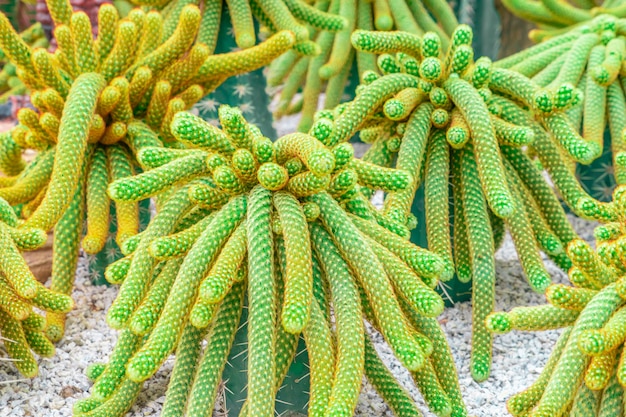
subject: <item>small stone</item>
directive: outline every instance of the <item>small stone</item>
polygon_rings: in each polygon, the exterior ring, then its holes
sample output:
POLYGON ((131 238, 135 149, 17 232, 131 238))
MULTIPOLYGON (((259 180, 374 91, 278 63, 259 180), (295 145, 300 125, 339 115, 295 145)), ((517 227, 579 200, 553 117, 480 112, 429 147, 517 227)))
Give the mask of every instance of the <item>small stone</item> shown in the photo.
POLYGON ((61 391, 61 396, 62 398, 66 398, 74 396, 74 395, 79 392, 83 392, 78 387, 74 386, 65 386, 61 391))

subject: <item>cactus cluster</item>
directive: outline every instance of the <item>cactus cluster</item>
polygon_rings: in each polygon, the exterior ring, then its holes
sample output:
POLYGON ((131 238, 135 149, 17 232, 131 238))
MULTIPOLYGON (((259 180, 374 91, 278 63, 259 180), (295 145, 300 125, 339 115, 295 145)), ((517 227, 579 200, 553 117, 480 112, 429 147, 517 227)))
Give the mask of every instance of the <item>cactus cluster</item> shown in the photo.
POLYGON ((136 0, 137 8, 104 4, 97 9, 97 32, 87 13, 73 11, 69 0, 47 0, 57 48, 51 53, 40 24, 18 34, 6 16, 0 15, 0 59, 7 60, 0 75, 0 97, 28 91, 35 109, 20 109, 17 126, 0 136, 0 330, 5 348, 25 377, 37 374, 35 355, 50 356, 63 333, 80 247, 87 254, 98 254, 107 242, 112 221, 123 257, 108 266, 104 278, 121 288, 106 317, 120 337, 107 363, 93 363, 86 372, 94 384, 89 397, 74 404, 75 416, 124 416, 144 386, 173 352, 176 357, 162 413, 166 417, 211 415, 237 330, 246 325, 247 387, 241 416, 270 417, 302 336, 308 353, 311 386, 307 413, 312 416, 352 416, 364 375, 398 416, 421 416, 412 398, 385 366, 373 346, 366 323, 381 334, 415 382, 430 410, 440 417, 467 417, 448 343, 437 320, 445 305, 435 287, 454 278, 472 283, 473 328, 470 370, 477 382, 490 376, 493 333, 565 328, 547 367, 535 385, 508 401, 513 416, 614 416, 622 413, 622 384, 626 385, 625 321, 626 277, 626 185, 616 189, 612 203, 601 202, 587 195, 575 173, 576 164, 589 164, 601 155, 608 124, 616 182, 626 184, 626 65, 626 26, 620 1, 608 1, 599 9, 589 0, 504 1, 505 5, 543 25, 531 35, 541 44, 500 61, 474 57, 471 28, 459 24, 444 0, 239 0, 191 2, 184 0, 136 0), (300 131, 271 141, 235 107, 219 106, 219 128, 186 111, 230 77, 270 65, 269 84, 282 87, 276 116, 301 111, 300 131), (494 313, 495 252, 509 231, 530 287, 547 298, 551 305, 494 313), (20 253, 41 246, 52 228, 54 233, 51 288, 35 281, 20 253), (604 223, 596 229, 597 250, 579 238, 567 219, 561 200, 577 215, 604 223), (417 220, 410 209, 420 186, 424 189, 427 250, 408 241, 417 220), (223 8, 228 9, 238 50, 214 56, 223 8), (552 284, 542 253, 567 272, 574 287, 552 284), (148 199, 156 201, 156 213, 144 231, 139 228, 138 203, 148 199), (340 103, 354 60, 360 78, 353 101, 340 103), (348 141, 356 135, 371 148, 358 160, 348 141), (254 20, 261 22, 266 39, 258 44, 254 20), (38 153, 28 165, 21 157, 26 148, 38 153), (385 195, 382 209, 370 201, 375 192, 385 195), (325 88, 325 109, 315 112, 325 88))
POLYGON ((352 0, 346 1, 334 0, 330 2, 329 10, 344 18, 347 23, 337 34, 327 31, 312 33, 321 49, 321 53, 316 56, 301 56, 293 51, 286 54, 272 63, 269 68, 268 83, 269 87, 279 87, 280 93, 275 116, 280 117, 287 114, 302 113, 298 129, 304 133, 311 127, 321 94, 325 93, 324 109, 332 109, 340 103, 354 65, 359 75, 376 69, 375 57, 365 51, 353 48, 350 41, 351 34, 356 30, 372 30, 389 31, 395 29, 420 36, 429 31, 436 32, 446 49, 452 33, 458 24, 457 20, 450 6, 444 0, 416 1, 392 0, 352 0))
MULTIPOLYGON (((236 44, 240 49, 247 49, 257 45, 257 35, 255 31, 255 20, 263 23, 263 33, 261 37, 267 37, 282 31, 291 32, 295 38, 293 46, 298 55, 306 55, 313 56, 321 53, 321 47, 311 40, 315 30, 339 31, 346 26, 346 20, 340 16, 328 13, 329 2, 321 1, 313 5, 301 0, 251 2, 245 1, 210 1, 204 2, 138 0, 131 2, 124 0, 117 0, 112 2, 121 17, 136 17, 137 11, 133 12, 133 3, 144 10, 160 14, 163 20, 163 27, 157 32, 151 33, 155 40, 159 39, 163 42, 173 35, 185 6, 195 4, 202 10, 195 37, 197 43, 202 43, 207 47, 210 55, 217 45, 224 8, 228 10, 236 44)), ((52 31, 59 23, 69 24, 59 20, 72 10, 85 12, 91 21, 92 30, 96 35, 99 22, 99 10, 104 4, 111 5, 108 0, 95 0, 73 4, 61 2, 48 2, 41 0, 37 5, 37 18, 47 31, 52 31), (60 5, 64 8, 70 7, 68 11, 55 10, 60 5)), ((22 85, 20 89, 16 89, 9 94, 25 93, 27 89, 22 85)), ((142 27, 137 27, 136 31, 141 31, 142 27)), ((112 22, 104 20, 105 25, 112 22)), ((136 20, 132 23, 141 23, 136 20)))
MULTIPOLYGON (((316 1, 314 6, 303 0, 205 0, 192 2, 203 9, 198 37, 198 41, 214 48, 217 41, 222 13, 222 8, 227 7, 230 17, 230 21, 237 46, 242 49, 253 47, 257 42, 254 20, 263 23, 265 33, 274 34, 283 31, 289 31, 296 37, 294 48, 300 55, 315 55, 320 53, 321 49, 312 39, 310 30, 321 30, 338 31, 346 26, 346 21, 341 17, 333 13, 329 13, 329 0, 316 1)), ((131 0, 135 5, 162 10, 165 15, 174 17, 174 22, 188 1, 174 0, 131 0)))
MULTIPOLYGON (((580 145, 587 145, 592 152, 584 159, 576 158, 575 150, 584 148, 572 147, 568 153, 571 162, 586 164, 601 155, 606 130, 610 139, 611 172, 618 186, 613 193, 613 202, 604 207, 610 209, 596 219, 603 223, 595 229, 596 249, 577 237, 567 244, 566 252, 572 264, 567 274, 572 285, 550 285, 546 291, 547 305, 515 308, 509 312, 492 313, 485 324, 491 333, 505 333, 513 330, 532 331, 564 329, 541 375, 528 389, 510 398, 507 405, 512 416, 615 416, 623 414, 623 389, 626 385, 626 365, 623 344, 625 337, 623 322, 623 306, 626 293, 623 275, 625 270, 624 256, 625 170, 624 166, 625 120, 626 108, 624 75, 625 49, 624 15, 626 2, 605 1, 601 7, 593 8, 593 2, 568 2, 543 0, 535 2, 503 1, 515 14, 539 24, 543 28, 531 31, 530 38, 542 43, 495 63, 497 67, 517 72, 529 77, 554 97, 558 97, 557 81, 569 83, 583 93, 582 100, 567 111, 568 123, 561 128, 580 133, 580 145)), ((558 131, 552 135, 558 139, 558 131)), ((561 195, 567 203, 567 195, 561 195)))
POLYGON ((60 292, 48 289, 35 279, 22 256, 21 251, 36 250, 46 242, 47 234, 41 229, 20 227, 22 222, 14 210, 4 199, 0 198, 0 245, 2 252, 0 259, 0 337, 9 356, 21 373, 28 378, 37 375, 38 367, 33 352, 42 357, 51 357, 54 353, 54 346, 45 332, 46 320, 39 312, 44 311, 48 314, 65 314, 73 308, 73 302, 70 297, 60 292))
MULTIPOLYGON (((578 89, 582 94, 582 100, 568 111, 569 122, 558 125, 553 121, 549 122, 555 129, 555 136, 558 140, 558 132, 579 132, 580 137, 563 144, 569 156, 577 163, 586 165, 602 155, 603 149, 605 130, 609 131, 614 180, 618 185, 626 183, 626 140, 623 135, 626 124, 626 102, 624 90, 624 70, 622 66, 626 59, 626 20, 607 15, 601 15, 586 24, 569 28, 564 33, 552 36, 543 42, 528 49, 499 61, 496 65, 500 68, 506 68, 531 78, 537 85, 544 87, 545 95, 553 94, 552 103, 559 94, 558 88, 565 83, 578 89)), ((539 96, 535 100, 543 100, 549 103, 549 99, 539 96)))
MULTIPOLYGON (((17 69, 15 65, 8 61, 4 53, 0 49, 0 104, 6 102, 12 96, 25 94, 27 90, 23 83, 16 74, 17 69)), ((20 37, 32 48, 48 48, 48 41, 40 23, 36 23, 20 33, 20 37)))
MULTIPOLYGON (((92 30, 95 36, 97 34, 98 16, 99 8, 104 4, 108 4, 113 3, 109 0, 70 0, 70 3, 74 12, 80 11, 86 13, 89 18, 92 25, 92 30)), ((51 37, 55 24, 49 10, 45 0, 36 0, 36 21, 41 24, 44 31, 47 33, 48 37, 51 37)), ((122 17, 126 17, 128 10, 122 10, 117 4, 120 0, 113 2, 122 17)))
POLYGON ((440 257, 406 241, 367 216, 370 209, 357 194, 358 185, 399 190, 409 186, 413 179, 405 172, 354 160, 351 145, 343 143, 328 148, 314 136, 297 132, 272 142, 246 121, 239 110, 223 105, 219 112, 223 131, 186 112, 175 115, 171 132, 187 149, 145 148, 137 155, 146 172, 111 183, 109 193, 116 202, 127 202, 159 194, 160 210, 145 231, 124 242, 122 249, 127 255, 109 266, 105 275, 111 283, 121 283, 119 294, 107 314, 108 324, 121 331, 120 339, 101 375, 96 378, 91 397, 77 404, 75 411, 87 415, 117 415, 105 410, 127 410, 145 380, 151 377, 175 349, 176 357, 162 416, 211 416, 220 379, 239 323, 245 293, 247 297, 247 398, 242 415, 273 416, 276 394, 296 353, 299 334, 304 336, 309 357, 311 377, 309 415, 353 415, 364 374, 396 413, 403 416, 421 415, 412 400, 381 362, 364 328, 364 319, 382 334, 402 364, 409 370, 432 411, 441 416, 466 416, 450 351, 436 318, 445 305, 434 289, 444 265, 440 257), (202 339, 209 343, 202 353, 202 339))
POLYGON ((510 398, 507 404, 509 412, 514 416, 538 417, 559 415, 568 416, 620 416, 623 411, 623 389, 626 385, 626 353, 623 347, 626 336, 625 320, 626 282, 624 275, 626 268, 626 216, 626 189, 622 185, 615 190, 613 198, 620 212, 618 220, 597 226, 594 233, 597 243, 595 251, 584 240, 576 239, 569 243, 567 250, 573 264, 568 274, 573 286, 554 284, 547 288, 546 297, 549 304, 530 307, 518 307, 508 312, 492 313, 485 322, 492 333, 505 333, 513 330, 538 331, 553 329, 564 329, 547 364, 538 379, 526 390, 510 398))
MULTIPOLYGON (((3 164, 12 167, 21 164, 20 150, 29 148, 39 151, 36 159, 23 170, 2 171, 9 175, 0 188, 0 196, 13 205, 23 205, 24 227, 36 227, 44 230, 55 229, 52 288, 67 294, 71 293, 84 217, 87 223, 86 234, 81 247, 89 254, 99 253, 108 239, 111 202, 106 192, 109 182, 132 174, 137 170, 136 155, 143 147, 170 146, 173 140, 168 127, 175 113, 189 108, 229 76, 258 68, 290 48, 296 39, 291 32, 281 32, 249 50, 211 56, 209 46, 195 42, 200 27, 201 13, 196 5, 188 5, 181 10, 176 20, 164 19, 159 12, 134 9, 122 20, 113 5, 105 4, 98 10, 99 32, 94 40, 89 19, 84 12, 72 12, 69 1, 48 2, 51 15, 56 24, 54 33, 59 46, 54 54, 42 48, 32 48, 13 29, 5 17, 0 15, 0 47, 15 66, 17 75, 30 90, 32 101, 38 112, 25 107, 18 112, 18 125, 1 138, 3 164), (174 31, 164 38, 164 31, 174 23, 174 31)), ((139 231, 138 206, 136 202, 116 203, 117 240, 119 244, 139 231)), ((64 325, 64 316, 48 315, 47 332, 54 341, 62 338, 64 325)))
MULTIPOLYGON (((577 236, 567 219, 558 197, 533 159, 536 155, 546 168, 558 192, 573 209, 589 218, 614 219, 615 212, 612 205, 596 201, 585 193, 569 167, 568 140, 583 140, 574 132, 557 130, 569 121, 565 112, 579 101, 578 91, 563 83, 554 96, 517 72, 501 68, 486 57, 474 60, 471 46, 472 32, 468 26, 460 25, 453 32, 449 47, 445 50, 437 34, 430 31, 421 37, 404 32, 378 32, 356 31, 351 38, 356 50, 377 54, 379 72, 369 71, 363 74, 363 81, 353 101, 340 105, 335 112, 321 111, 312 128, 329 145, 346 142, 358 131, 361 140, 372 145, 363 157, 365 162, 383 166, 391 166, 408 171, 412 176, 412 184, 404 190, 388 190, 381 216, 398 235, 407 237, 416 220, 410 210, 418 187, 423 186, 425 195, 426 230, 429 248, 444 259, 443 281, 451 279, 455 273, 462 282, 473 282, 473 347, 471 371, 476 380, 485 380, 489 374, 491 359, 491 336, 483 322, 494 306, 495 261, 494 254, 507 229, 512 235, 524 272, 533 290, 542 294, 552 281, 542 261, 541 252, 549 256, 564 270, 568 270, 572 263, 563 249, 577 236), (549 97, 550 106, 538 97, 549 97), (450 214, 453 214, 453 231, 450 226, 450 214)), ((364 186, 359 190, 362 199, 367 200, 373 191, 364 186)))

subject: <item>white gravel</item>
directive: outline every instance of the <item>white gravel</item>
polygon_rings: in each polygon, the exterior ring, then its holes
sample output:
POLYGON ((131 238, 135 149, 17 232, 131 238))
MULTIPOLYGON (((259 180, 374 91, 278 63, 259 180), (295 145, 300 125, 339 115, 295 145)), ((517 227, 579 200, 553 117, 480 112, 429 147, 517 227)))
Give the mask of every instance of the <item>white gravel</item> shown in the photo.
MULTIPOLYGON (((69 316, 66 336, 57 346, 57 353, 52 359, 41 359, 39 376, 32 380, 22 380, 11 363, 0 362, 0 416, 28 416, 45 417, 70 416, 72 403, 88 395, 90 384, 83 371, 90 363, 107 360, 116 340, 116 332, 108 328, 105 321, 106 310, 111 304, 117 292, 115 287, 94 286, 90 284, 86 258, 81 258, 73 297, 77 307, 69 316)), ((463 303, 447 309, 440 318, 452 349, 465 399, 471 415, 478 417, 506 416, 505 400, 512 394, 520 391, 536 379, 545 363, 558 336, 558 332, 529 333, 515 332, 495 338, 492 376, 481 385, 473 381, 469 373, 470 338, 471 334, 471 307, 469 303, 463 303)), ((524 278, 511 240, 507 237, 503 246, 497 254, 497 310, 509 310, 514 307, 542 303, 544 298, 532 292, 524 278)), ((140 397, 129 415, 133 417, 157 415, 163 402, 168 379, 173 363, 172 358, 146 385, 140 397)), ((356 415, 375 417, 393 415, 371 387, 366 383, 361 395, 356 415)), ((392 356, 388 346, 377 336, 377 348, 392 371, 416 398, 426 416, 430 416, 408 374, 392 356)), ((591 239, 594 224, 577 219, 572 219, 576 228, 584 238, 591 239)), ((564 281, 565 275, 554 266, 549 265, 555 281, 564 281)), ((279 128, 288 129, 293 121, 286 120, 279 128)), ((0 358, 4 354, 0 347, 0 358)))

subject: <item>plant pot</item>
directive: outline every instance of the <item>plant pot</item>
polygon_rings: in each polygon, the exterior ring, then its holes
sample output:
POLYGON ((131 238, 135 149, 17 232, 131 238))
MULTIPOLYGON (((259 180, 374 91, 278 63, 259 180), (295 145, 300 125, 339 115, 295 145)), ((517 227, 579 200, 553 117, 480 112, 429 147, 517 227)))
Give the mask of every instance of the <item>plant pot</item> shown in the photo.
POLYGON ((23 252, 23 256, 31 271, 35 277, 39 282, 44 283, 50 278, 52 271, 52 262, 51 262, 53 251, 52 252, 53 232, 48 232, 48 238, 44 246, 34 251, 23 252))

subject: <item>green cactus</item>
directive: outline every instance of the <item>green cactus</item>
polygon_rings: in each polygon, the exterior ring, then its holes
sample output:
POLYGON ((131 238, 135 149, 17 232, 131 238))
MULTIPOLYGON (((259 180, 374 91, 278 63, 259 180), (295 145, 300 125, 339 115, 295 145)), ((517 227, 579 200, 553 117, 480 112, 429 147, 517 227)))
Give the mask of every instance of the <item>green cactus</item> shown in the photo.
MULTIPOLYGON (((408 236, 416 221, 425 223, 427 241, 423 243, 423 229, 414 231, 413 237, 443 258, 441 280, 450 280, 455 274, 462 283, 472 282, 472 294, 475 299, 473 352, 471 367, 475 379, 482 380, 489 375, 491 338, 482 323, 494 306, 494 253, 501 242, 505 227, 510 231, 530 286, 537 292, 544 293, 551 280, 540 256, 540 250, 552 258, 566 271, 572 263, 563 248, 577 237, 566 217, 557 196, 523 147, 527 147, 543 162, 564 200, 578 213, 588 218, 614 220, 616 213, 614 205, 593 200, 565 166, 570 162, 558 148, 571 138, 559 123, 569 126, 565 112, 575 105, 577 94, 566 84, 560 85, 554 98, 528 78, 484 57, 474 61, 471 50, 472 30, 462 24, 452 33, 450 46, 443 52, 436 33, 429 32, 419 37, 401 31, 395 33, 356 31, 353 35, 354 46, 359 50, 378 53, 381 76, 372 72, 358 88, 355 99, 332 112, 321 111, 311 130, 330 146, 346 142, 357 132, 371 147, 355 168, 359 172, 376 165, 399 168, 411 174, 410 185, 401 191, 360 180, 364 186, 384 189, 385 198, 382 218, 360 205, 347 206, 354 214, 365 219, 375 218, 380 228, 401 236, 408 236), (454 208, 454 226, 451 231, 449 198, 454 208), (562 143, 557 141, 561 131, 565 132, 562 143)), ((372 195, 371 190, 360 188, 364 199, 372 195)), ((378 241, 383 231, 369 235, 378 241)))
POLYGON ((375 44, 356 48, 350 44, 350 37, 354 30, 389 30, 387 42, 393 42, 396 36, 418 36, 428 31, 435 32, 441 39, 443 46, 447 48, 450 35, 458 23, 452 10, 445 1, 420 1, 378 0, 374 2, 362 0, 336 1, 321 2, 330 13, 339 15, 344 21, 344 27, 326 28, 327 31, 318 31, 318 27, 311 27, 310 31, 321 48, 321 54, 315 57, 298 56, 295 52, 290 52, 271 64, 268 76, 269 87, 278 87, 280 91, 278 106, 273 115, 278 117, 301 112, 301 118, 298 130, 305 133, 313 125, 320 95, 325 92, 324 109, 332 109, 344 99, 343 95, 355 87, 353 78, 360 80, 370 71, 377 69, 373 54, 380 45, 375 44), (408 35, 399 35, 399 31, 406 31, 408 35), (351 71, 357 76, 350 76, 351 71), (390 31, 395 27, 396 31, 390 31), (300 90, 301 96, 297 95, 300 90))
MULTIPOLYGON (((188 109, 205 94, 216 88, 223 79, 245 69, 228 66, 226 56, 236 59, 242 55, 236 52, 209 57, 207 48, 199 44, 194 46, 202 15, 196 6, 181 7, 177 16, 181 21, 163 20, 159 13, 135 9, 122 19, 112 5, 104 5, 99 9, 100 33, 94 40, 87 16, 81 12, 73 13, 68 1, 55 1, 47 4, 57 25, 55 33, 59 47, 56 55, 30 45, 30 38, 16 33, 5 16, 0 16, 1 49, 17 70, 16 75, 31 91, 38 113, 29 109, 20 110, 20 124, 2 138, 2 170, 16 178, 14 182, 2 186, 0 194, 13 204, 26 203, 24 227, 39 227, 48 231, 66 218, 67 232, 56 230, 68 240, 56 242, 54 262, 60 273, 53 276, 53 284, 69 295, 76 263, 76 243, 81 239, 80 220, 83 209, 70 206, 81 179, 81 166, 86 165, 87 188, 83 198, 86 202, 87 232, 81 247, 90 255, 95 278, 98 263, 111 262, 117 257, 117 248, 109 237, 109 219, 117 225, 117 243, 121 244, 146 226, 139 224, 140 206, 144 224, 148 202, 139 195, 132 201, 116 201, 114 210, 110 208, 107 186, 111 181, 132 175, 146 167, 136 162, 142 149, 147 146, 162 148, 174 139, 169 131, 169 123, 177 111, 188 109), (42 156, 20 173, 22 164, 19 153, 28 147, 42 151, 42 156), (221 81, 193 79, 208 68, 221 81), (153 31, 163 32, 171 26, 171 36, 155 39, 153 31), (160 86, 168 86, 162 95, 160 86), (70 244, 67 252, 62 246, 70 244)), ((289 32, 281 32, 246 51, 247 71, 262 66, 291 47, 295 39, 289 32)), ((62 335, 63 319, 51 315, 56 339, 62 335)))
MULTIPOLYGON (((359 219, 347 213, 325 189, 303 193, 293 191, 292 181, 306 174, 309 183, 354 165, 351 152, 337 151, 337 155, 347 154, 338 166, 334 153, 315 137, 303 133, 278 138, 264 153, 251 153, 256 163, 249 164, 253 172, 233 168, 239 159, 228 157, 253 148, 260 131, 228 106, 218 110, 224 127, 222 131, 185 112, 175 116, 172 125, 174 138, 183 138, 201 149, 193 151, 204 159, 209 169, 181 185, 171 185, 167 176, 186 154, 178 150, 143 174, 118 179, 109 186, 110 190, 133 190, 146 195, 163 194, 163 188, 141 179, 149 175, 171 190, 150 225, 140 236, 139 244, 127 258, 112 265, 107 275, 122 283, 119 295, 108 313, 109 324, 136 335, 137 345, 119 344, 120 362, 126 370, 111 387, 123 387, 123 376, 139 384, 152 376, 175 349, 177 360, 166 407, 169 413, 187 406, 198 411, 201 404, 213 407, 217 379, 223 374, 228 352, 236 364, 246 354, 247 386, 242 412, 268 416, 286 407, 275 405, 276 398, 300 399, 299 390, 310 390, 309 414, 353 415, 366 362, 363 315, 384 335, 398 358, 417 375, 435 410, 452 410, 447 390, 457 391, 448 350, 439 348, 438 363, 427 358, 435 349, 428 336, 419 332, 413 323, 423 315, 431 318, 442 312, 443 300, 427 285, 433 285, 444 269, 441 257, 417 247, 386 230, 381 241, 366 230, 381 228, 372 220, 359 219), (198 183, 231 197, 196 217, 191 198, 198 183), (303 335, 312 375, 295 381, 284 394, 280 388, 296 369, 305 370, 296 349, 299 335, 303 335), (236 310, 241 308, 241 291, 247 287, 247 313, 244 334, 235 336, 236 310), (209 329, 209 343, 227 343, 218 350, 200 350, 196 336, 209 329), (331 329, 328 314, 333 304, 337 328, 331 329), (178 273, 174 280, 163 275, 171 266, 178 273), (213 397, 201 399, 200 390, 207 386, 213 397), (224 170, 231 170, 233 179, 227 182, 222 180, 224 170), (286 169, 296 156, 302 161, 296 168, 286 169), (395 291, 407 296, 407 305, 401 305, 395 291), (203 135, 203 142, 197 142, 198 132, 209 132, 213 139, 203 135), (164 251, 167 245, 185 250, 164 251), (157 255, 167 264, 159 269, 157 255), (446 371, 439 371, 439 363, 446 363, 446 371), (261 163, 270 154, 272 162, 261 163), (195 365, 200 371, 192 377, 195 365), (164 259, 160 253, 173 254, 164 259), (216 167, 216 155, 222 156, 216 167)), ((342 201, 357 197, 356 190, 364 185, 382 187, 382 183, 371 180, 381 170, 370 170, 356 174, 339 197, 342 201)), ((454 397, 456 416, 468 415, 458 397, 454 397)), ((384 173, 391 178, 402 178, 403 172, 385 168, 384 173)), ((440 342, 445 344, 431 324, 424 328, 440 342)), ((110 192, 115 201, 125 201, 126 193, 110 192)), ((95 382, 93 399, 97 398, 101 376, 95 382)), ((305 407, 306 401, 287 408, 305 407)), ((410 186, 406 180, 396 187, 410 186)))
POLYGON ((28 228, 19 228, 21 222, 13 208, 4 199, 0 198, 0 243, 3 249, 0 259, 0 330, 4 347, 20 373, 29 378, 37 376, 38 368, 34 353, 42 357, 54 356, 54 332, 52 328, 46 328, 46 319, 32 307, 55 317, 62 317, 73 308, 73 300, 60 288, 46 288, 33 276, 21 254, 21 250, 35 250, 44 245, 48 235, 40 229, 28 228))
MULTIPOLYGON (((523 330, 530 331, 565 328, 544 371, 536 382, 527 390, 508 399, 508 409, 513 416, 548 416, 565 409, 568 416, 583 415, 603 416, 622 408, 615 401, 622 401, 624 381, 623 373, 623 344, 625 339, 624 314, 624 285, 620 270, 624 258, 610 256, 610 250, 594 250, 584 241, 577 239, 569 243, 567 251, 574 266, 569 273, 573 286, 553 285, 548 288, 547 297, 549 304, 535 307, 518 307, 508 312, 493 313, 486 319, 487 328, 494 333, 506 333, 512 330, 523 330)), ((618 249, 624 232, 615 226, 623 224, 623 214, 619 221, 598 226, 595 233, 604 247, 618 249)), ((621 209, 624 203, 623 185, 615 190, 612 198, 621 209)))

